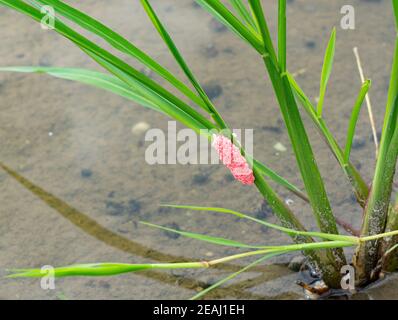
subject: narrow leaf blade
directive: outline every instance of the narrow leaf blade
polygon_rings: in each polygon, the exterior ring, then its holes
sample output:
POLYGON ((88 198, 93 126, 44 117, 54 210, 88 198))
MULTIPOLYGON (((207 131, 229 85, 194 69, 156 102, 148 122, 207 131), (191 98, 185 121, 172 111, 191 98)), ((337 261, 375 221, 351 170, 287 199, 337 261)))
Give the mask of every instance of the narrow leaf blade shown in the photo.
POLYGON ((86 69, 72 68, 43 67, 39 66, 38 67, 32 66, 16 66, 14 67, 0 67, 0 72, 9 72, 32 73, 43 73, 58 78, 82 83, 90 85, 94 87, 108 91, 159 112, 163 112, 158 106, 151 101, 147 99, 125 83, 117 78, 111 75, 86 69))
POLYGON ((279 65, 282 73, 286 71, 286 0, 279 0, 278 15, 278 53, 279 65))
POLYGON ((333 63, 335 51, 336 34, 336 30, 337 29, 333 28, 328 44, 325 54, 324 59, 321 77, 320 86, 319 100, 317 110, 318 117, 322 117, 324 99, 326 92, 327 84, 329 80, 331 74, 333 63))
POLYGON ((346 142, 345 151, 344 155, 345 163, 348 164, 350 157, 351 149, 355 133, 356 126, 360 111, 363 104, 363 102, 369 90, 372 81, 368 80, 363 83, 363 84, 360 91, 354 106, 349 123, 347 134, 346 142))
POLYGON ((178 230, 146 222, 139 222, 147 226, 160 229, 166 231, 181 235, 182 236, 193 239, 210 243, 218 245, 233 247, 240 248, 258 248, 256 249, 265 248, 272 248, 268 246, 257 246, 245 244, 240 242, 219 237, 215 237, 201 234, 183 231, 178 230))

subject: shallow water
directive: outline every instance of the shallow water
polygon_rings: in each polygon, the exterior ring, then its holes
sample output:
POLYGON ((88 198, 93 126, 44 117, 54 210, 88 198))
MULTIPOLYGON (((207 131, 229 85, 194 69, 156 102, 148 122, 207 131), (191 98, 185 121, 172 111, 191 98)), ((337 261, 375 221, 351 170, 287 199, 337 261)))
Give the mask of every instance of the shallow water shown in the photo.
MULTIPOLYGON (((244 187, 233 181, 224 167, 207 165, 195 166, 172 165, 150 166, 144 160, 145 144, 143 135, 133 135, 131 129, 138 122, 146 122, 153 128, 167 129, 167 118, 110 94, 82 85, 39 75, 0 74, 0 162, 8 167, 9 171, 0 170, 0 277, 7 268, 33 267, 104 261, 137 263, 149 261, 169 261, 209 259, 237 251, 174 236, 137 224, 142 220, 192 231, 236 239, 250 243, 283 244, 289 239, 276 232, 219 215, 159 208, 160 203, 192 204, 227 207, 258 216, 262 200, 255 189, 244 187)), ((189 0, 153 0, 152 3, 200 80, 214 95, 214 102, 233 128, 254 128, 255 147, 254 155, 295 183, 301 185, 287 135, 269 83, 254 52, 189 0), (272 147, 279 141, 290 151, 278 152, 272 147)), ((352 48, 358 45, 366 74, 373 82, 371 94, 377 127, 381 128, 393 48, 394 24, 389 1, 352 0, 356 13, 356 30, 346 31, 339 29, 340 9, 347 2, 343 0, 293 0, 288 5, 289 71, 298 73, 297 79, 310 97, 316 98, 324 51, 332 27, 337 26, 337 47, 334 68, 325 102, 325 118, 339 142, 343 145, 348 118, 360 85, 352 48)), ((57 280, 55 291, 42 291, 37 280, 0 280, 0 299, 184 299, 236 269, 235 265, 221 269, 198 271, 146 272, 97 279, 81 278, 57 280)), ((97 68, 92 61, 67 41, 50 31, 44 31, 28 18, 2 8, 0 12, 1 43, 0 50, 0 65, 35 65, 97 68)), ((113 1, 105 0, 68 1, 113 27, 166 66, 182 76, 138 3, 126 0, 113 1)), ((302 291, 294 282, 298 276, 285 267, 291 256, 274 258, 267 266, 258 267, 210 294, 209 298, 254 299, 302 299, 302 291)), ((335 161, 306 117, 305 119, 336 215, 359 228, 361 212, 355 204, 349 186, 335 161)), ((368 181, 374 166, 374 150, 368 118, 365 107, 360 117, 352 158, 368 181)), ((282 197, 294 199, 293 207, 302 221, 311 228, 311 212, 303 202, 280 189, 282 197)), ((392 279, 389 286, 363 298, 397 298, 392 279)), ((275 32, 276 1, 266 0, 264 4, 270 19, 270 29, 275 32)), ((271 222, 278 222, 268 211, 263 214, 271 222)))

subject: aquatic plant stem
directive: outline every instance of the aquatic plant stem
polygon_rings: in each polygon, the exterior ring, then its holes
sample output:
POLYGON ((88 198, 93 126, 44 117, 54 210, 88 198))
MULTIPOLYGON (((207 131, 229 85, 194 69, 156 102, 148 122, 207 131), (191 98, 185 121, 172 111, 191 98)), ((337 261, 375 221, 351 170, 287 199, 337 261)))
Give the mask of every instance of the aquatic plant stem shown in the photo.
MULTIPOLYGON (((396 41, 388 96, 380 146, 376 167, 371 190, 365 211, 361 233, 362 236, 370 236, 379 234, 384 231, 386 224, 391 195, 393 179, 395 171, 395 167, 397 159, 396 148, 394 139, 398 139, 396 132, 397 111, 398 95, 398 35, 396 41)), ((376 266, 379 259, 379 247, 380 241, 376 240, 363 243, 357 250, 354 260, 356 267, 357 283, 361 285, 368 283, 371 279, 372 272, 376 266)))
POLYGON ((369 187, 358 171, 350 161, 345 161, 344 152, 341 148, 323 119, 318 117, 313 104, 300 87, 292 75, 288 73, 288 77, 291 87, 304 109, 310 117, 321 135, 338 162, 353 188, 358 203, 363 207, 365 207, 369 192, 369 187))
MULTIPOLYGON (((264 44, 264 50, 268 53, 262 56, 265 65, 274 89, 288 132, 305 187, 312 207, 314 216, 321 231, 327 233, 338 234, 337 227, 317 164, 295 100, 288 80, 286 72, 280 72, 279 66, 273 62, 273 46, 269 43, 271 40, 261 4, 259 0, 248 0, 251 7, 258 25, 264 44)), ((320 263, 325 281, 330 287, 338 287, 340 284, 340 269, 346 262, 344 254, 341 249, 326 250, 326 254, 320 263)))
MULTIPOLYGON (((64 267, 54 268, 54 277, 81 276, 104 276, 115 275, 130 272, 134 272, 152 269, 188 269, 207 268, 226 263, 235 260, 247 258, 254 256, 270 254, 280 254, 297 251, 308 250, 321 250, 325 248, 339 247, 340 248, 353 246, 353 242, 341 241, 329 241, 325 242, 319 242, 307 244, 300 244, 281 246, 279 248, 258 250, 246 252, 208 261, 169 263, 164 263, 154 264, 150 263, 146 264, 107 263, 98 263, 73 265, 64 267)), ((38 277, 42 277, 47 272, 40 269, 13 269, 11 274, 6 277, 10 278, 27 277, 33 278, 38 277)))
MULTIPOLYGON (((392 272, 398 270, 398 256, 396 253, 392 254, 392 248, 396 247, 398 243, 398 235, 394 235, 396 236, 391 236, 384 238, 381 246, 380 252, 383 254, 381 263, 381 267, 382 271, 392 272)), ((394 205, 390 207, 390 211, 388 215, 388 218, 385 230, 386 232, 390 232, 398 230, 398 196, 394 205)))
MULTIPOLYGON (((268 184, 263 177, 254 166, 253 171, 255 178, 255 184, 262 195, 270 206, 273 211, 279 219, 283 227, 300 231, 306 231, 304 227, 296 217, 293 213, 268 184)), ((309 257, 316 267, 323 273, 325 272, 324 267, 326 268, 326 264, 322 263, 326 260, 323 252, 316 252, 309 250, 311 251, 304 251, 304 254, 309 257)), ((306 235, 300 235, 296 234, 291 236, 296 243, 313 243, 314 241, 310 236, 306 235)))

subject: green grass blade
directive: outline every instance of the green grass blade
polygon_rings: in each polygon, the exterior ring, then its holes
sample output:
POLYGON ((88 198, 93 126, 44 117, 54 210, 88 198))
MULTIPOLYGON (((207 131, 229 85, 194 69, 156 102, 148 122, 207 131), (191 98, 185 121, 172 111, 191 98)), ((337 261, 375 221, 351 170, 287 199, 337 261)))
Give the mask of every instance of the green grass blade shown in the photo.
POLYGON ((354 138, 356 126, 360 111, 364 100, 368 92, 371 85, 371 81, 367 80, 362 86, 359 94, 355 103, 351 116, 348 128, 346 142, 345 150, 344 154, 345 164, 348 164, 350 157, 351 150, 352 144, 354 138))
POLYGON ((285 188, 293 193, 302 199, 307 202, 309 201, 307 196, 297 187, 268 167, 260 162, 254 159, 253 161, 253 165, 258 169, 260 173, 269 178, 281 186, 285 187, 285 188))
POLYGON ((276 67, 278 64, 277 57, 275 51, 272 41, 272 39, 264 14, 261 4, 259 0, 248 0, 255 19, 256 23, 257 24, 261 34, 264 46, 265 51, 269 56, 272 62, 276 67))
POLYGON ((293 229, 270 223, 233 210, 223 208, 215 207, 187 206, 189 205, 162 205, 165 207, 170 207, 178 209, 185 209, 195 211, 204 211, 227 214, 238 217, 238 218, 252 221, 273 229, 283 232, 289 235, 301 235, 320 238, 323 239, 341 241, 350 241, 356 243, 358 241, 356 237, 339 235, 335 235, 326 233, 314 232, 300 231, 293 229))
POLYGON ((289 72, 287 75, 290 84, 295 94, 299 99, 306 112, 307 112, 313 121, 313 122, 318 123, 316 111, 311 101, 310 100, 303 91, 294 78, 289 72))
POLYGON ((317 107, 317 114, 321 119, 323 110, 324 99, 326 92, 327 84, 329 80, 332 69, 335 51, 336 32, 336 28, 333 28, 329 41, 325 54, 322 71, 320 85, 319 101, 317 107))
POLYGON ((352 186, 354 190, 357 199, 361 206, 365 207, 369 192, 369 187, 357 170, 349 161, 347 166, 344 157, 344 152, 340 147, 324 121, 318 117, 314 107, 312 103, 299 86, 291 74, 288 74, 288 78, 291 86, 300 103, 311 119, 321 134, 336 158, 352 186))
POLYGON ((392 0, 393 8, 396 24, 397 30, 398 28, 398 2, 396 0, 392 0))
POLYGON ((254 20, 251 14, 246 7, 242 0, 230 0, 230 2, 233 7, 238 14, 239 14, 243 21, 245 21, 247 25, 254 29, 253 30, 253 31, 256 30, 256 25, 254 20))
POLYGON ((286 70, 286 0, 279 0, 278 13, 278 56, 279 64, 281 72, 285 72, 286 70))
POLYGON ((267 67, 270 71, 270 75, 274 84, 278 98, 292 144, 307 193, 316 219, 321 231, 327 233, 338 234, 336 223, 333 215, 320 172, 316 163, 310 143, 289 84, 287 77, 279 78, 279 74, 275 73, 273 64, 268 63, 267 67))
MULTIPOLYGON (((173 263, 151 264, 136 264, 114 263, 97 263, 73 265, 64 267, 54 268, 53 273, 54 277, 58 278, 65 277, 88 276, 98 277, 103 276, 111 276, 126 273, 142 271, 150 269, 170 269, 193 268, 206 268, 207 264, 200 262, 188 262, 186 263, 173 263)), ((23 277, 28 278, 39 278, 47 275, 49 271, 43 271, 40 269, 16 269, 10 270, 12 273, 6 277, 11 278, 19 278, 23 277)))
POLYGON ((251 263, 240 270, 234 273, 229 275, 221 280, 218 281, 209 287, 201 291, 190 299, 191 300, 197 300, 203 297, 211 291, 219 287, 228 281, 229 281, 241 274, 247 271, 251 268, 257 265, 266 260, 278 255, 282 254, 281 252, 278 252, 274 253, 268 254, 261 258, 251 263))
POLYGON ((115 94, 135 102, 146 107, 163 113, 161 109, 151 101, 141 95, 130 86, 126 85, 126 83, 111 75, 95 71, 85 69, 73 68, 42 67, 40 66, 36 67, 24 66, 17 66, 15 67, 0 67, 0 72, 10 72, 33 73, 43 73, 58 78, 82 83, 111 92, 115 94))
POLYGON ((146 222, 141 221, 141 223, 147 226, 160 229, 166 231, 178 234, 185 237, 214 244, 218 245, 225 246, 240 248, 250 248, 254 249, 269 248, 275 248, 268 246, 258 246, 245 244, 240 242, 223 238, 210 236, 206 235, 189 232, 177 230, 170 228, 146 222))
MULTIPOLYGON (((145 270, 151 268, 151 264, 145 264, 131 265, 127 264, 107 263, 96 263, 92 264, 83 264, 68 266, 66 267, 54 268, 54 277, 83 276, 107 276, 116 275, 128 272, 133 272, 145 270)), ((40 269, 23 269, 19 270, 17 269, 10 272, 14 272, 7 277, 12 278, 19 278, 21 277, 34 278, 46 276, 48 271, 43 271, 40 269)))
POLYGON ((223 5, 221 1, 217 0, 196 0, 196 2, 209 12, 222 23, 225 25, 236 34, 248 43, 257 51, 261 54, 264 54, 264 47, 262 41, 258 35, 253 31, 247 27, 231 12, 223 5))
POLYGON ((141 95, 154 104, 164 113, 200 134, 200 129, 214 129, 214 124, 207 124, 207 118, 206 121, 202 121, 202 116, 193 116, 187 113, 185 107, 181 108, 182 107, 174 102, 176 101, 170 101, 167 97, 160 95, 156 92, 153 91, 136 79, 131 77, 130 75, 93 53, 88 51, 83 50, 99 64, 134 89, 138 91, 141 95))
POLYGON ((224 121, 207 95, 199 83, 191 70, 188 66, 175 44, 153 9, 147 0, 141 0, 141 2, 150 19, 164 41, 177 62, 200 96, 205 104, 207 110, 216 122, 220 127, 221 129, 225 129, 227 127, 224 121))
POLYGON ((168 70, 157 62, 147 54, 138 48, 118 33, 114 31, 99 21, 69 5, 59 0, 35 0, 44 5, 50 5, 56 10, 57 15, 61 15, 85 29, 100 37, 106 41, 112 46, 118 50, 138 60, 144 65, 159 75, 170 83, 192 101, 204 108, 206 107, 201 99, 187 86, 168 70))
POLYGON ((329 241, 327 242, 321 242, 281 246, 270 249, 263 249, 240 253, 211 261, 170 263, 146 264, 107 263, 102 263, 80 264, 56 268, 52 270, 32 269, 16 269, 8 270, 12 273, 7 276, 9 278, 39 278, 47 275, 51 275, 57 278, 64 277, 89 276, 111 276, 125 273, 142 271, 150 269, 161 269, 165 270, 178 269, 207 268, 219 264, 226 263, 230 261, 236 260, 258 255, 273 254, 278 254, 286 252, 300 251, 309 249, 314 250, 336 247, 350 247, 354 243, 341 241, 329 241))

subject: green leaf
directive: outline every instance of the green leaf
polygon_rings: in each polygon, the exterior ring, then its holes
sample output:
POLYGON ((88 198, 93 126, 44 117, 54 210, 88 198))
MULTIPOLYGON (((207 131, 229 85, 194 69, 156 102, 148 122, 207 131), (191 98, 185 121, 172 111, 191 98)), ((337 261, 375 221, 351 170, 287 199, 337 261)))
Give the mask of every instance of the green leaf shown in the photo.
POLYGON ((236 34, 248 43, 257 51, 261 54, 264 54, 264 46, 260 37, 253 31, 247 27, 230 11, 223 5, 221 1, 217 0, 196 0, 196 2, 209 12, 222 23, 225 25, 236 34))
POLYGON ((235 260, 258 255, 275 254, 312 249, 315 250, 334 247, 348 247, 354 244, 350 242, 338 241, 329 241, 327 242, 322 242, 281 246, 276 247, 272 249, 264 249, 246 252, 210 261, 171 263, 145 264, 108 263, 102 263, 80 264, 63 267, 55 268, 51 270, 47 268, 39 269, 11 269, 8 278, 19 278, 23 277, 30 278, 37 278, 50 275, 55 277, 98 276, 111 276, 125 273, 141 271, 152 269, 166 269, 164 270, 177 269, 208 268, 215 265, 224 263, 235 260))
MULTIPOLYGON (((54 277, 82 276, 108 276, 120 274, 129 272, 133 272, 140 271, 152 268, 152 265, 148 264, 141 264, 133 265, 129 264, 107 263, 95 263, 91 264, 83 264, 68 266, 66 267, 54 268, 53 273, 54 277)), ((42 277, 49 274, 49 271, 38 269, 17 269, 11 270, 12 274, 8 275, 9 278, 18 278, 22 277, 33 278, 42 277)))
POLYGON ((171 228, 165 227, 150 223, 146 222, 139 222, 145 225, 156 228, 166 231, 178 234, 182 236, 218 245, 233 247, 240 248, 257 248, 255 249, 275 248, 268 246, 259 246, 249 245, 236 241, 223 238, 205 235, 189 232, 177 230, 171 228))
POLYGON ((394 14, 396 22, 396 26, 398 29, 398 2, 396 0, 392 0, 394 14))
POLYGON ((184 262, 180 263, 170 263, 148 264, 137 264, 115 263, 103 263, 81 264, 55 268, 51 271, 47 269, 44 270, 40 269, 14 269, 10 270, 11 274, 6 277, 10 278, 19 278, 23 277, 28 278, 38 278, 50 274, 57 278, 62 277, 91 276, 111 276, 126 273, 142 271, 150 269, 171 269, 194 268, 207 268, 209 264, 202 262, 184 262))
POLYGON ((141 0, 142 5, 147 13, 153 24, 168 47, 170 51, 181 68, 202 99, 206 107, 206 111, 210 113, 221 129, 225 129, 227 127, 225 123, 221 117, 213 104, 197 80, 193 73, 190 69, 182 56, 168 33, 157 16, 155 12, 147 0, 141 0))
POLYGON ((255 19, 257 25, 258 25, 264 46, 265 52, 269 57, 269 58, 275 66, 278 66, 278 63, 274 47, 272 41, 272 39, 264 14, 261 4, 259 0, 248 0, 255 19))
POLYGON ((329 41, 325 54, 324 60, 321 77, 320 86, 319 101, 317 107, 317 113, 318 117, 322 117, 324 99, 326 92, 327 85, 332 69, 335 51, 336 32, 336 28, 333 28, 329 41))
POLYGON ((192 101, 202 107, 206 107, 201 99, 187 86, 168 70, 161 65, 143 51, 138 48, 122 36, 102 23, 81 11, 59 0, 35 0, 44 5, 50 5, 56 10, 57 14, 63 16, 81 27, 105 40, 112 46, 118 50, 138 60, 144 65, 159 75, 170 83, 192 101))
POLYGON ((291 191, 293 193, 305 201, 308 202, 308 198, 300 189, 272 170, 265 165, 258 161, 254 159, 253 164, 264 176, 268 177, 275 182, 280 185, 291 191))
POLYGON ((133 101, 141 105, 159 112, 163 112, 160 108, 151 101, 147 99, 124 82, 111 75, 85 69, 73 68, 42 67, 41 66, 35 67, 17 66, 15 67, 0 67, 0 71, 5 72, 37 73, 43 73, 54 77, 72 81, 75 81, 93 86, 97 88, 106 90, 120 96, 133 101))
POLYGON ((351 148, 355 133, 356 126, 360 111, 371 84, 371 80, 366 80, 363 84, 354 106, 351 116, 348 128, 346 141, 345 154, 344 152, 345 163, 348 164, 350 158, 351 148))
POLYGON ((240 15, 241 19, 245 22, 247 26, 252 28, 252 29, 254 33, 256 29, 256 25, 254 20, 251 14, 246 7, 242 0, 230 0, 231 5, 232 5, 236 12, 240 15))
POLYGON ((279 0, 278 15, 278 53, 279 65, 282 73, 286 71, 286 0, 279 0))
POLYGON ((249 220, 260 224, 273 229, 283 232, 289 235, 300 235, 311 236, 323 239, 341 241, 350 241, 356 243, 359 241, 356 237, 325 233, 301 231, 285 227, 267 222, 233 210, 223 208, 215 207, 203 207, 199 206, 179 205, 161 205, 165 207, 169 207, 179 209, 185 209, 195 211, 206 211, 211 212, 222 213, 232 215, 237 217, 243 219, 249 220))

